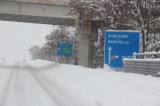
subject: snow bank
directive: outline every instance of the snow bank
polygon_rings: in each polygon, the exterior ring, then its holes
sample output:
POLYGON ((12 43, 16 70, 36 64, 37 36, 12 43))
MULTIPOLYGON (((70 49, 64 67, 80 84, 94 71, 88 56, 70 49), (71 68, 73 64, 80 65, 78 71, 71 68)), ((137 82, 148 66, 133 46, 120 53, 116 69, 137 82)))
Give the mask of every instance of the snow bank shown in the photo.
MULTIPOLYGON (((39 69, 41 69, 44 74, 61 84, 68 89, 72 90, 72 92, 89 102, 92 106, 160 106, 160 78, 149 76, 121 72, 107 71, 103 69, 92 69, 86 68, 79 66, 60 64, 51 63, 46 61, 41 61, 37 60, 35 61, 31 61, 26 63, 30 64, 39 69)), ((109 67, 108 70, 110 70, 109 67)))

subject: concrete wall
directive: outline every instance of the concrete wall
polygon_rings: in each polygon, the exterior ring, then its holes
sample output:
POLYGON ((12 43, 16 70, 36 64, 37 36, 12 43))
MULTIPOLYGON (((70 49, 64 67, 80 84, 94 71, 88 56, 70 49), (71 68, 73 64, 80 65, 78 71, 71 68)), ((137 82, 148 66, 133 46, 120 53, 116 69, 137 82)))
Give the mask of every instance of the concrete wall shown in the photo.
POLYGON ((0 1, 5 1, 18 2, 23 2, 36 3, 50 4, 52 4, 62 5, 67 4, 67 1, 69 0, 2 0, 0 1))

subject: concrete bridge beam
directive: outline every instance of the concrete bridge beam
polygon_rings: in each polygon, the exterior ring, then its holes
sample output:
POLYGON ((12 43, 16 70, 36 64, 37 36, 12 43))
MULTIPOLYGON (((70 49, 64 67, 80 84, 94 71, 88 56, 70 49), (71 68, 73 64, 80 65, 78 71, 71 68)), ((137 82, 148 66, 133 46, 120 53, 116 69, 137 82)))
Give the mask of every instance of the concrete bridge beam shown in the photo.
POLYGON ((45 20, 49 19, 48 22, 46 20, 46 23, 49 23, 49 22, 55 25, 58 24, 59 23, 60 25, 65 24, 63 25, 73 26, 75 23, 76 16, 70 16, 67 14, 71 11, 70 10, 71 7, 64 5, 57 5, 41 4, 18 2, 0 2, 0 18, 1 20, 14 21, 19 21, 34 22, 31 20, 36 20, 37 18, 37 21, 42 21, 38 23, 42 23, 43 20, 45 20), (27 20, 23 20, 24 18, 28 19, 27 20), (20 18, 18 18, 19 16, 20 18), (23 19, 22 17, 24 17, 23 19), (21 21, 21 17, 22 19, 21 21), (55 24, 54 23, 55 20, 55 24), (17 18, 19 19, 16 19, 17 18), (58 20, 58 23, 57 22, 58 20))

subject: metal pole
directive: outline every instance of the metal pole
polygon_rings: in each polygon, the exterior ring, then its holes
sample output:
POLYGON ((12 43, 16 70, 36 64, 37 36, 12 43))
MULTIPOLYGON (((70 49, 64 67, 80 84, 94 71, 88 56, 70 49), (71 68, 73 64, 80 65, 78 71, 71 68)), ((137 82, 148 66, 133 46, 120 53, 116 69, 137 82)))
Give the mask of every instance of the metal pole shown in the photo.
POLYGON ((146 50, 146 43, 145 45, 146 41, 145 37, 146 25, 146 0, 145 0, 145 4, 144 17, 144 53, 146 50))

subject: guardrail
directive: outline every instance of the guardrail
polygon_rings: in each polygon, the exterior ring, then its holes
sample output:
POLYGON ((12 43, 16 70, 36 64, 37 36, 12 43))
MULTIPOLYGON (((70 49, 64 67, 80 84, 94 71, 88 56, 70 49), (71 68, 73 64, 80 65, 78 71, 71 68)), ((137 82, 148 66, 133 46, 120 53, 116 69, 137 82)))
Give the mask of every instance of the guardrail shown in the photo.
POLYGON ((124 65, 123 71, 126 72, 137 73, 147 75, 157 76, 160 77, 160 58, 156 58, 160 56, 160 53, 158 52, 149 52, 147 53, 135 53, 134 52, 133 57, 132 59, 126 58, 123 59, 124 65), (143 59, 139 59, 139 58, 137 59, 136 57, 143 57, 143 59))
POLYGON ((133 53, 133 58, 136 59, 138 55, 138 58, 145 58, 143 59, 150 58, 155 58, 160 57, 160 52, 146 52, 142 53, 133 53))

